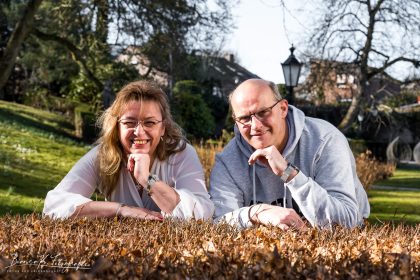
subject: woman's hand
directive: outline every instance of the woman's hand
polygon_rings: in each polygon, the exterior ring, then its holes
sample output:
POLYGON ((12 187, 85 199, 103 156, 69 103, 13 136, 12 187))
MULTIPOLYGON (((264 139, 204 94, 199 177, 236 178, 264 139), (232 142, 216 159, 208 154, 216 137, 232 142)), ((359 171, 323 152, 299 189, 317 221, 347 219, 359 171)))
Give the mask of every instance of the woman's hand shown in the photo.
POLYGON ((127 206, 128 205, 125 205, 120 208, 119 213, 121 217, 129 217, 142 219, 151 220, 163 220, 163 215, 162 217, 161 213, 144 208, 127 206))
MULTIPOLYGON (((159 180, 153 184, 151 191, 149 194, 158 207, 165 213, 172 213, 172 212, 180 202, 180 197, 178 193, 171 187, 166 183, 161 180, 159 180)), ((150 156, 147 154, 142 154, 130 154, 128 158, 127 169, 132 173, 134 177, 141 186, 146 187, 149 175, 150 160, 150 156)))
POLYGON ((134 177, 140 185, 144 187, 147 185, 147 181, 149 176, 150 161, 150 157, 149 154, 143 154, 137 153, 139 154, 130 154, 128 158, 127 166, 128 170, 132 173, 134 177))
POLYGON ((98 201, 90 201, 76 207, 76 210, 71 217, 75 218, 80 217, 113 217, 117 216, 126 217, 131 217, 140 219, 157 220, 163 220, 163 217, 161 213, 149 210, 145 208, 130 206, 125 205, 118 202, 98 201))

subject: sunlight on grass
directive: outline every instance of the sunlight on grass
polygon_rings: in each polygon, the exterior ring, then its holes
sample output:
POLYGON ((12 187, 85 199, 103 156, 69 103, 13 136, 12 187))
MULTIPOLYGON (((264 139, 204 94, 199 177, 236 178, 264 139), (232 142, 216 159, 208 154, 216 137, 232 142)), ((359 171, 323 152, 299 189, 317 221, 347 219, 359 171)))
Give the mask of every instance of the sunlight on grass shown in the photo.
POLYGON ((371 214, 369 220, 372 222, 377 222, 377 219, 384 221, 402 221, 410 223, 420 223, 420 209, 419 205, 420 199, 420 192, 404 191, 369 190, 369 199, 371 206, 371 214))
POLYGON ((79 158, 87 151, 90 147, 75 141, 72 137, 66 137, 67 132, 62 127, 72 126, 69 122, 64 126, 65 119, 61 116, 21 105, 10 103, 0 102, 0 214, 9 213, 27 213, 38 212, 42 210, 43 199, 48 191, 56 186, 79 158))

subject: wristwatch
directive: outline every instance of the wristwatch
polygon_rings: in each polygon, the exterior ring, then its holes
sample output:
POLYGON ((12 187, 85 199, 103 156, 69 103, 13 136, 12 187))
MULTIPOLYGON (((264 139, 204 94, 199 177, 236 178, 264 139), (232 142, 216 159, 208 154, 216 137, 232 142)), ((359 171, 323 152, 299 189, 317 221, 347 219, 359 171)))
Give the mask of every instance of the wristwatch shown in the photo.
POLYGON ((291 163, 288 163, 287 168, 284 170, 282 175, 281 176, 281 180, 286 183, 286 182, 293 170, 296 170, 298 173, 299 171, 298 167, 297 167, 291 163))
POLYGON ((150 174, 152 175, 149 175, 147 182, 146 190, 149 196, 151 195, 151 188, 158 180, 159 182, 159 179, 157 175, 154 174, 150 174))

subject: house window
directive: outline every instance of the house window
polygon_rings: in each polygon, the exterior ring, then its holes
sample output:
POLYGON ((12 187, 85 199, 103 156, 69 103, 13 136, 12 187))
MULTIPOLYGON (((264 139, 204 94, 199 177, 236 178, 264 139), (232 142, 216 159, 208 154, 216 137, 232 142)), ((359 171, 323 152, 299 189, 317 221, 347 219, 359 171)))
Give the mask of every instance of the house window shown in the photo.
POLYGON ((346 82, 346 75, 344 74, 337 74, 336 77, 336 81, 337 85, 345 84, 346 82))
POLYGON ((355 78, 353 75, 349 74, 337 74, 336 79, 336 86, 339 88, 347 88, 355 82, 355 78))

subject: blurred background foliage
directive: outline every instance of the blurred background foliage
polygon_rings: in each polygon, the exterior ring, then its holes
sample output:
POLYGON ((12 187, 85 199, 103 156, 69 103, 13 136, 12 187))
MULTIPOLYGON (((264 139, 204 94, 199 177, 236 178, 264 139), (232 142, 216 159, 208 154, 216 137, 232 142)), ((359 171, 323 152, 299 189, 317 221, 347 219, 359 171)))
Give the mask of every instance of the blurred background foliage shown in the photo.
POLYGON ((104 109, 103 95, 105 88, 113 95, 124 85, 134 80, 149 79, 149 72, 141 75, 133 64, 121 62, 118 57, 130 47, 134 47, 148 58, 148 66, 152 69, 170 74, 171 84, 164 89, 170 96, 175 83, 184 80, 197 80, 199 90, 188 87, 177 90, 177 97, 170 102, 180 104, 175 115, 180 122, 187 124, 193 121, 201 126, 197 129, 193 129, 193 124, 187 125, 186 132, 192 137, 196 138, 213 136, 215 127, 214 118, 224 121, 227 111, 227 101, 214 99, 211 94, 211 85, 201 83, 203 73, 197 69, 201 66, 196 54, 205 55, 217 54, 232 25, 231 7, 236 1, 229 3, 219 0, 212 1, 211 5, 206 0, 179 0, 173 1, 157 0, 151 1, 117 0, 83 0, 79 1, 63 0, 23 0, 11 1, 5 0, 0 2, 0 60, 14 63, 10 75, 4 85, 0 84, 0 99, 14 102, 38 105, 42 99, 43 109, 56 110, 55 106, 61 102, 73 104, 58 107, 77 107, 74 102, 89 104, 91 112, 96 113, 104 109), (18 33, 18 24, 22 24, 25 14, 30 10, 34 11, 33 23, 28 29, 24 39, 20 44, 16 43, 13 47, 19 50, 14 58, 6 57, 11 38, 18 33), (194 110, 201 113, 192 120, 191 115, 193 110, 192 106, 200 106, 194 110))
POLYGON ((172 107, 174 114, 174 118, 179 125, 183 128, 189 137, 202 138, 206 139, 212 136, 215 126, 215 120, 208 105, 204 100, 203 96, 204 94, 203 89, 197 82, 190 80, 186 80, 177 82, 173 90, 172 107))

